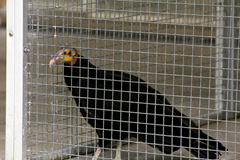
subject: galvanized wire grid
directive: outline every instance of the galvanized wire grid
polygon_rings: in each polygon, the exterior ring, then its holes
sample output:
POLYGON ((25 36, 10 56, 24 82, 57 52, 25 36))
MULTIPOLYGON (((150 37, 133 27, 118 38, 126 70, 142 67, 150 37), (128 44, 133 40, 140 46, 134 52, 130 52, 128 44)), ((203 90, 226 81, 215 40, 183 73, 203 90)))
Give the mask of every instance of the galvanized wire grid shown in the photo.
MULTIPOLYGON (((61 159, 77 157, 77 159, 91 159, 93 150, 96 146, 96 134, 90 125, 82 118, 78 108, 64 82, 62 63, 50 69, 48 63, 60 47, 68 46, 75 47, 83 56, 88 57, 91 62, 102 69, 118 70, 130 73, 142 78, 151 86, 159 91, 180 111, 184 113, 197 123, 203 125, 203 131, 222 142, 229 149, 228 154, 223 152, 223 157, 230 158, 240 158, 240 153, 237 149, 240 145, 240 132, 236 129, 240 127, 240 121, 236 115, 240 113, 239 104, 239 50, 238 35, 239 17, 239 2, 233 0, 228 2, 219 0, 187 0, 131 1, 105 1, 85 0, 81 1, 75 0, 68 1, 58 0, 41 1, 37 0, 28 0, 28 44, 30 48, 28 59, 28 132, 27 154, 29 159, 61 159), (236 15, 225 16, 227 8, 236 15), (234 118, 229 121, 225 118, 234 118), (229 46, 225 44, 228 40, 229 46)), ((194 158, 191 154, 182 149, 171 155, 165 154, 150 148, 143 143, 133 139, 124 141, 128 146, 122 147, 122 159, 160 159, 177 157, 182 158, 194 158), (135 146, 129 143, 134 142, 135 146)), ((102 159, 113 159, 115 155, 115 149, 103 151, 102 159)))

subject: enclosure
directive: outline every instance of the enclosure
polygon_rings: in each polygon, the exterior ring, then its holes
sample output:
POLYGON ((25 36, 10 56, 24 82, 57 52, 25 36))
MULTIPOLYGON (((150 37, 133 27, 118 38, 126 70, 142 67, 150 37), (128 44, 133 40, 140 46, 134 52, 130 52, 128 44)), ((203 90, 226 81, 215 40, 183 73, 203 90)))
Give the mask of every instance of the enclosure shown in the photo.
MULTIPOLYGON (((64 63, 59 63, 50 67, 49 62, 61 47, 73 47, 83 56, 100 69, 125 72, 143 79, 148 85, 157 90, 177 109, 195 122, 202 131, 222 143, 229 150, 222 153, 221 159, 240 159, 240 113, 239 56, 239 42, 240 2, 236 0, 151 0, 147 1, 139 0, 38 0, 7 0, 7 68, 6 159, 92 159, 97 148, 98 138, 94 128, 89 125, 78 110, 82 107, 75 104, 74 97, 65 82, 64 77, 64 63)), ((127 139, 121 140, 123 144, 120 149, 122 159, 195 159, 197 158, 181 146, 179 151, 168 154, 162 152, 135 138, 128 137, 127 139)), ((99 159, 114 159, 116 150, 114 140, 112 148, 106 148, 100 155, 99 159)))

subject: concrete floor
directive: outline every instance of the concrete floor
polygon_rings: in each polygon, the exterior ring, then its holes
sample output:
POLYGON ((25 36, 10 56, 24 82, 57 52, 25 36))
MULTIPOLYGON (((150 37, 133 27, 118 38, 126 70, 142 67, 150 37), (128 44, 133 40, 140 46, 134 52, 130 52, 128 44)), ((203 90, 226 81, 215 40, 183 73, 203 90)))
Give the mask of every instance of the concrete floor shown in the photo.
MULTIPOLYGON (((212 124, 201 126, 204 132, 216 138, 223 143, 225 147, 227 147, 229 152, 221 152, 222 156, 219 157, 219 159, 230 160, 240 159, 240 119, 236 120, 229 120, 225 122, 212 123, 212 124), (210 129, 209 133, 204 129, 210 129), (215 131, 218 130, 217 132, 215 131)), ((155 150, 151 147, 139 142, 139 144, 133 143, 129 146, 127 145, 123 145, 122 148, 121 154, 121 158, 125 160, 129 159, 130 160, 142 160, 146 159, 151 160, 157 159, 158 160, 176 160, 180 159, 181 156, 183 160, 192 159, 197 159, 185 149, 180 149, 172 154, 173 155, 162 154, 162 152, 155 150), (136 153, 139 152, 141 153, 136 153)), ((105 149, 103 154, 100 154, 100 158, 101 157, 112 159, 115 157, 115 150, 111 151, 112 150, 105 149)), ((73 160, 90 160, 93 156, 93 154, 89 154, 87 155, 81 156, 73 158, 73 160)))

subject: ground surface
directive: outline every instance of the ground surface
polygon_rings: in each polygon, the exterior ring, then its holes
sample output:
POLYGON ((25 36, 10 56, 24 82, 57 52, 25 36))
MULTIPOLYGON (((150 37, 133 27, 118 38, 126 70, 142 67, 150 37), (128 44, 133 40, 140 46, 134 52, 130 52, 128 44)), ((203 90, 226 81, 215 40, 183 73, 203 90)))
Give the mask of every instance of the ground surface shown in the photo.
MULTIPOLYGON (((163 154, 159 151, 155 150, 152 148, 143 143, 141 144, 131 144, 129 148, 128 145, 121 146, 123 151, 121 153, 122 157, 121 158, 125 160, 129 159, 130 160, 145 160, 143 159, 151 160, 155 160, 153 159, 160 160, 176 160, 181 159, 178 157, 188 157, 186 158, 182 158, 182 160, 187 160, 189 156, 192 156, 194 160, 194 156, 190 154, 187 150, 183 149, 181 149, 175 152, 171 156, 166 154, 162 155, 163 154), (139 152, 141 153, 137 153, 137 151, 139 152), (156 155, 153 154, 155 153, 156 155)), ((227 123, 223 122, 218 123, 219 132, 217 135, 215 131, 210 131, 209 134, 214 137, 216 138, 218 134, 218 139, 222 141, 228 141, 228 143, 222 143, 228 148, 229 152, 228 154, 223 152, 222 151, 222 156, 218 157, 221 159, 227 160, 240 159, 240 155, 239 151, 240 145, 239 146, 240 130, 240 120, 239 118, 236 126, 234 121, 228 121, 227 123), (228 129, 229 133, 225 134, 221 131, 228 129), (239 144, 237 145, 234 144, 235 140, 239 144), (230 152, 238 152, 238 154, 234 154, 230 152), (235 127, 236 127, 236 131, 235 132, 235 127)), ((115 157, 115 151, 105 150, 104 153, 104 157, 101 153, 100 157, 102 157, 112 159, 115 157)), ((85 160, 88 156, 87 160, 91 160, 93 154, 88 154, 86 157, 86 155, 79 157, 74 158, 74 160, 85 160)), ((216 129, 217 126, 215 122, 209 125, 210 130, 211 129, 216 129)), ((201 128, 206 129, 209 127, 206 124, 205 126, 201 126, 201 128)), ((203 132, 207 133, 206 131, 203 132)))

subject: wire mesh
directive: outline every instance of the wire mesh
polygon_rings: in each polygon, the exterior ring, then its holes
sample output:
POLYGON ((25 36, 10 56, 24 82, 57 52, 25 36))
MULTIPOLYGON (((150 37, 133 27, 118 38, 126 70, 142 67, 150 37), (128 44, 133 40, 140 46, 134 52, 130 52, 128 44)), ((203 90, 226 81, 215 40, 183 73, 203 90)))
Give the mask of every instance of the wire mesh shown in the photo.
MULTIPOLYGON (((29 159, 75 159, 89 159, 93 157, 92 153, 96 150, 97 136, 94 129, 88 124, 79 112, 79 108, 88 106, 77 106, 70 91, 64 81, 64 63, 49 68, 49 62, 60 48, 68 46, 76 48, 81 55, 88 58, 91 63, 104 70, 115 70, 125 72, 141 78, 150 86, 159 91, 167 98, 174 108, 185 114, 200 126, 204 132, 221 142, 230 151, 222 153, 224 158, 240 158, 240 153, 237 149, 240 145, 238 138, 240 134, 239 128, 240 123, 236 116, 240 114, 239 101, 239 45, 239 2, 232 0, 228 2, 223 0, 172 0, 132 1, 116 0, 112 1, 94 0, 28 0, 28 45, 30 49, 28 56, 28 131, 27 154, 29 159)), ((152 148, 135 138, 121 141, 125 144, 121 147, 123 159, 170 159, 177 158, 186 159, 195 158, 191 153, 182 149, 169 155, 159 151, 156 147, 152 148)), ((111 148, 110 150, 102 151, 101 159, 114 159, 116 148, 111 148)))

